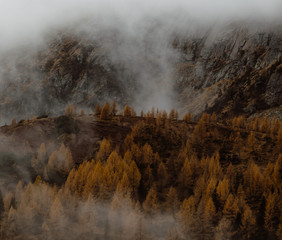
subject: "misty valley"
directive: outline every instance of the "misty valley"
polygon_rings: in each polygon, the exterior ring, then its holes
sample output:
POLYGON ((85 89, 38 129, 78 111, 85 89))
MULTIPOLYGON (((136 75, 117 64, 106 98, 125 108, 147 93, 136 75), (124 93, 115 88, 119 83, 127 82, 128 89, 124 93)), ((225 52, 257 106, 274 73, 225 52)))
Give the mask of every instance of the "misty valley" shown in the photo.
POLYGON ((0 240, 7 240, 238 240, 282 240, 282 2, 278 0, 221 1, 163 0, 126 0, 122 1, 100 0, 12 0, 1 3, 0 14, 0 240))

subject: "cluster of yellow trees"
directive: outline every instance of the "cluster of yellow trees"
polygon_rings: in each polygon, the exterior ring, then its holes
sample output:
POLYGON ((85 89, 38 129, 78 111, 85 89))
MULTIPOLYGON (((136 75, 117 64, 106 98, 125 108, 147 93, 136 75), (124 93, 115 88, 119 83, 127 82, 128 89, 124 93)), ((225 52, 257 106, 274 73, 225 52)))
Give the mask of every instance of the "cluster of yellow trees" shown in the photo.
MULTIPOLYGON (((20 182, 15 190, 2 197, 3 206, 1 226, 1 239, 23 238, 64 239, 157 239, 161 238, 168 239, 254 239, 260 237, 278 240, 282 235, 282 207, 281 203, 282 193, 282 126, 279 120, 257 119, 248 122, 242 117, 235 118, 228 124, 219 123, 216 115, 203 114, 196 123, 190 113, 186 114, 182 121, 178 121, 178 113, 174 110, 169 113, 152 109, 147 114, 141 113, 142 117, 122 143, 117 144, 110 139, 103 139, 98 150, 90 160, 86 160, 78 166, 74 166, 70 149, 62 144, 60 148, 49 154, 43 143, 31 162, 32 167, 38 176, 33 183, 24 184, 20 182), (56 185, 56 180, 61 173, 65 180, 56 185)), ((102 120, 108 120, 117 114, 116 104, 105 103, 104 107, 96 106, 94 114, 102 120)), ((124 116, 136 116, 134 110, 127 105, 124 110, 124 116)))
POLYGON ((70 149, 63 144, 61 144, 60 148, 52 152, 53 153, 49 156, 47 152, 46 147, 44 143, 42 143, 35 157, 34 155, 31 160, 31 165, 35 173, 36 174, 40 176, 44 177, 45 180, 52 181, 58 181, 58 179, 63 178, 69 174, 70 170, 74 167, 74 163, 70 149))

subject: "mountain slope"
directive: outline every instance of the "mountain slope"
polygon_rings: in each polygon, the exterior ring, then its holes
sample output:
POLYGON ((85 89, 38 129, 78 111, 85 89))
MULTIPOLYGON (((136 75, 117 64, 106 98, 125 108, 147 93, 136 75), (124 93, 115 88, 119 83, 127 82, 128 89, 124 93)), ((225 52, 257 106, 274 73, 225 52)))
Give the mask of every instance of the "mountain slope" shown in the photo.
POLYGON ((223 117, 234 116, 242 114, 249 115, 266 110, 276 109, 276 116, 281 118, 282 90, 281 68, 282 34, 281 27, 274 27, 268 30, 252 30, 247 27, 231 26, 221 29, 210 29, 202 34, 182 36, 176 34, 169 39, 161 40, 150 38, 149 34, 138 40, 125 36, 118 32, 112 31, 93 37, 88 34, 60 33, 56 38, 49 41, 47 45, 39 50, 27 51, 22 51, 16 55, 2 61, 2 83, 0 99, 0 116, 7 119, 15 117, 19 119, 34 115, 63 113, 64 108, 68 103, 72 103, 82 108, 91 109, 99 102, 100 104, 107 100, 114 100, 122 107, 127 103, 131 103, 137 111, 150 109, 152 106, 163 109, 178 108, 181 113, 190 112, 194 115, 200 115, 203 111, 214 112, 223 117))
POLYGON ((282 80, 281 76, 282 40, 281 30, 272 32, 251 32, 243 28, 236 28, 222 35, 216 36, 216 42, 209 43, 210 39, 209 34, 205 38, 197 39, 180 44, 179 46, 183 52, 182 59, 178 69, 179 77, 179 84, 177 85, 179 89, 181 106, 185 106, 184 109, 188 111, 199 113, 203 111, 216 112, 225 115, 252 114, 256 112, 274 107, 279 107, 282 103, 282 80))

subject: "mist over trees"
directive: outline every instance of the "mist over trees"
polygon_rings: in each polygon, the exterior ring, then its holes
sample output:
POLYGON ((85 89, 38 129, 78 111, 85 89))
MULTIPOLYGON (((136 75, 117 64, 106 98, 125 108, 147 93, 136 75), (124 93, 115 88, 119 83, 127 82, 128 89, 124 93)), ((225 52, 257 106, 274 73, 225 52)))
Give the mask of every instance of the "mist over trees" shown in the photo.
MULTIPOLYGON (((73 147, 68 146, 68 138, 73 138, 79 131, 63 133, 63 141, 54 148, 43 142, 37 150, 30 158, 30 167, 31 181, 21 179, 14 188, 0 193, 0 212, 1 216, 0 233, 1 239, 164 239, 278 239, 281 235, 281 167, 282 163, 281 140, 281 121, 255 118, 247 120, 242 117, 236 117, 228 121, 221 121, 216 115, 203 114, 200 119, 194 120, 191 114, 184 115, 183 120, 179 120, 177 111, 173 110, 168 114, 164 111, 153 109, 136 117, 132 108, 127 104, 120 116, 116 106, 107 102, 101 109, 99 105, 93 108, 94 114, 78 114, 72 105, 66 108, 65 114, 73 120, 66 123, 91 120, 94 124, 105 124, 114 129, 114 125, 130 125, 130 132, 123 137, 120 143, 113 135, 101 140, 98 148, 90 152, 87 158, 78 163, 74 157, 73 147)), ((32 120, 35 125, 39 120, 32 120)))
POLYGON ((282 48, 282 0, 274 0, 90 0, 10 0, 1 2, 0 15, 0 240, 70 240, 74 239, 89 240, 248 240, 282 240, 282 100, 281 96, 282 48))

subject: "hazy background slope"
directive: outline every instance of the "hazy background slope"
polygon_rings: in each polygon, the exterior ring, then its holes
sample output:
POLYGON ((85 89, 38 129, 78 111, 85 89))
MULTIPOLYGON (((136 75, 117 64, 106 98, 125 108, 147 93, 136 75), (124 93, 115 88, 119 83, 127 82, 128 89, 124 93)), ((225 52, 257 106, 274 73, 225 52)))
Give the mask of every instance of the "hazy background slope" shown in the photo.
POLYGON ((68 103, 72 103, 91 111, 98 102, 102 103, 107 100, 114 100, 122 107, 127 103, 131 104, 138 112, 142 109, 147 110, 153 107, 167 110, 174 108, 197 115, 205 111, 215 111, 224 115, 250 114, 281 105, 281 18, 279 9, 282 9, 280 1, 221 1, 204 1, 197 3, 190 1, 141 1, 79 1, 51 1, 47 4, 42 1, 14 1, 3 4, 0 29, 3 35, 0 42, 0 120, 2 124, 14 118, 20 119, 45 114, 60 114, 68 103))

